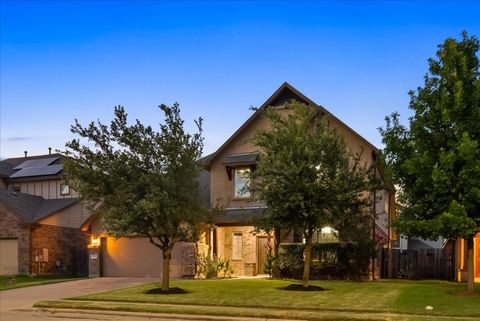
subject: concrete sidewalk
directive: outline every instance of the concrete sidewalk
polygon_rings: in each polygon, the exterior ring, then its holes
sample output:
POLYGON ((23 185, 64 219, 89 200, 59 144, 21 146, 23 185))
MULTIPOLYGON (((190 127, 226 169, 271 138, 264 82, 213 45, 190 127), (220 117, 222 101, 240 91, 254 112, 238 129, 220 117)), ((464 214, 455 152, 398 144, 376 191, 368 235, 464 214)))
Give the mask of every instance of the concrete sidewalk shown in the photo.
POLYGON ((17 310, 16 313, 11 315, 9 319, 4 321, 22 321, 33 320, 37 321, 66 320, 84 321, 101 320, 129 321, 144 320, 159 320, 180 321, 303 321, 296 319, 283 319, 261 318, 239 317, 218 316, 198 315, 169 314, 155 313, 140 313, 126 312, 104 311, 93 311, 66 309, 28 309, 24 310, 17 310))

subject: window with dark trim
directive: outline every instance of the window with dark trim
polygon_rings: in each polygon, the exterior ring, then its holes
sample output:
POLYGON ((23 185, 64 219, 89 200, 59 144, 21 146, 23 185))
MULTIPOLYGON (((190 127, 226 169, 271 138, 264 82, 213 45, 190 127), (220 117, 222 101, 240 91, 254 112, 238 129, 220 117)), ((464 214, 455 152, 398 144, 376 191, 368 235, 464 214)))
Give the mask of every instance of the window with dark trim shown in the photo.
POLYGON ((251 169, 249 168, 236 168, 234 171, 234 197, 237 198, 249 198, 251 197, 250 188, 250 175, 251 169))

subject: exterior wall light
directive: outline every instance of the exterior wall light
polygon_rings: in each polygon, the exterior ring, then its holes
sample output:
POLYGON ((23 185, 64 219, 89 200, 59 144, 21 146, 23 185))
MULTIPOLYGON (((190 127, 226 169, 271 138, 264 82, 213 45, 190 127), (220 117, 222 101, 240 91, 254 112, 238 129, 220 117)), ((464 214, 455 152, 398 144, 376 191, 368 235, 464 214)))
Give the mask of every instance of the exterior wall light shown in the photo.
POLYGON ((323 227, 321 230, 321 233, 324 234, 331 234, 333 232, 333 228, 326 226, 327 227, 323 227))
POLYGON ((88 247, 96 248, 100 247, 100 239, 99 237, 95 238, 93 235, 91 238, 90 246, 88 247))

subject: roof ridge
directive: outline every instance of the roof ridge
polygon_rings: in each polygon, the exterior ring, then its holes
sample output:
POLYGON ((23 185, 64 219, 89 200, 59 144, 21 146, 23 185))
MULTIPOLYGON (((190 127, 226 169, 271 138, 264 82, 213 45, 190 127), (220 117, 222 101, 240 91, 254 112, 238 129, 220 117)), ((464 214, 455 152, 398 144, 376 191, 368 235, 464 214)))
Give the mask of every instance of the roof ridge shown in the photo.
POLYGON ((64 155, 60 153, 52 153, 50 154, 44 154, 28 156, 27 157, 23 156, 15 157, 11 157, 3 159, 0 160, 0 162, 4 162, 9 163, 9 161, 26 160, 39 158, 58 157, 63 157, 64 155))

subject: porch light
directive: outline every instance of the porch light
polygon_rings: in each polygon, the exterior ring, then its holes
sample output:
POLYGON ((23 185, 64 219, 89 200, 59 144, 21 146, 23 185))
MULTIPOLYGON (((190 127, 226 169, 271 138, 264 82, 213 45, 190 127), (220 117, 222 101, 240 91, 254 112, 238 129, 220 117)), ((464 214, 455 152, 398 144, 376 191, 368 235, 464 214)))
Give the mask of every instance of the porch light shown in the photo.
POLYGON ((99 237, 95 238, 96 237, 92 236, 91 239, 90 247, 99 247, 100 245, 100 239, 99 237))
POLYGON ((333 232, 333 228, 332 228, 328 226, 325 227, 324 226, 321 230, 321 233, 324 234, 331 234, 333 232))

